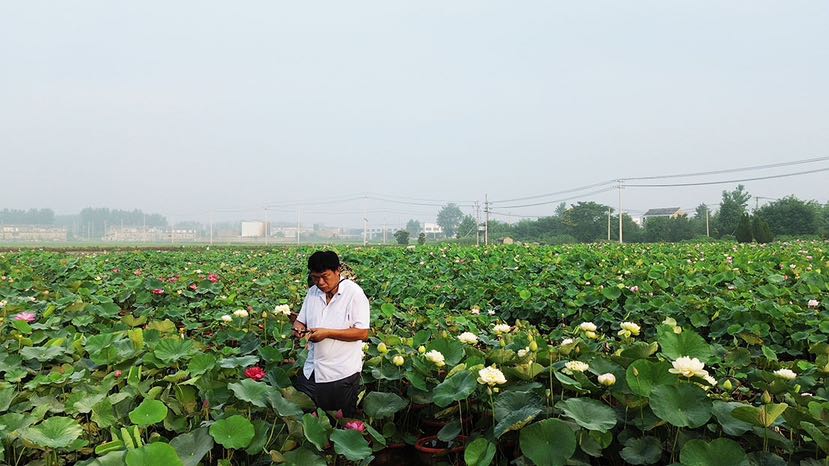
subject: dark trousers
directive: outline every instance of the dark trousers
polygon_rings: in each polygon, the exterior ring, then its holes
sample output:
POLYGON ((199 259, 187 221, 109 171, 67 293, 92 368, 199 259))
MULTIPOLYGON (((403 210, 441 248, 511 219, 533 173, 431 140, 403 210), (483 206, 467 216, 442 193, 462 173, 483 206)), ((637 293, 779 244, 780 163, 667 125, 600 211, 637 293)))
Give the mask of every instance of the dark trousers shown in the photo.
POLYGON ((316 382, 313 371, 309 378, 304 377, 304 373, 301 368, 294 384, 297 390, 307 394, 314 402, 317 407, 327 411, 335 411, 341 409, 345 418, 356 418, 357 411, 356 407, 359 394, 363 387, 361 381, 361 374, 358 372, 343 379, 331 382, 316 382))

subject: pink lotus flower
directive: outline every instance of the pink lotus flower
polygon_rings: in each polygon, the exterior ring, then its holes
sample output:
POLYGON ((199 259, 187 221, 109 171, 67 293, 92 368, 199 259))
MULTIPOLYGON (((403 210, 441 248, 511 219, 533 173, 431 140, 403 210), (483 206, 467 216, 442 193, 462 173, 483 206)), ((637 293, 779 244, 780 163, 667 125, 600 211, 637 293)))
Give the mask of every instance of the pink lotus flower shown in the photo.
POLYGON ((635 285, 629 288, 630 291, 634 293, 638 293, 639 291, 639 287, 635 285))
POLYGON ((172 276, 174 277, 170 277, 167 281, 170 283, 176 283, 178 281, 179 277, 177 276, 172 276))
POLYGON ((28 323, 33 323, 36 319, 36 314, 32 312, 19 312, 14 318, 14 320, 20 321, 24 321, 28 323))
POLYGON ((345 429, 350 430, 355 430, 361 432, 365 432, 366 430, 365 424, 361 421, 358 421, 354 420, 356 421, 351 421, 345 424, 345 429))
POLYGON ((192 284, 188 287, 193 291, 197 291, 198 287, 195 283, 193 284, 192 284))
POLYGON ((134 271, 134 275, 137 276, 141 276, 143 273, 141 269, 138 269, 134 271))
POLYGON ((115 372, 114 370, 114 375, 116 378, 120 378, 122 375, 122 371, 120 370, 116 370, 115 372))
POLYGON ((219 281, 219 279, 217 275, 215 274, 209 274, 207 278, 210 282, 215 283, 219 281))
POLYGON ((344 417, 344 415, 342 409, 338 409, 340 410, 337 410, 334 416, 335 416, 335 419, 343 419, 344 417))
POLYGON ((164 290, 159 288, 157 289, 152 290, 152 293, 155 295, 162 295, 164 294, 164 290))
POLYGON ((810 308, 815 308, 819 307, 820 303, 820 302, 814 299, 812 299, 808 301, 807 306, 810 308))
POLYGON ((112 272, 117 274, 120 273, 120 269, 118 268, 114 268, 112 271, 112 272))
POLYGON ((266 372, 260 367, 255 366, 247 369, 244 374, 246 377, 255 381, 259 381, 266 377, 266 372))

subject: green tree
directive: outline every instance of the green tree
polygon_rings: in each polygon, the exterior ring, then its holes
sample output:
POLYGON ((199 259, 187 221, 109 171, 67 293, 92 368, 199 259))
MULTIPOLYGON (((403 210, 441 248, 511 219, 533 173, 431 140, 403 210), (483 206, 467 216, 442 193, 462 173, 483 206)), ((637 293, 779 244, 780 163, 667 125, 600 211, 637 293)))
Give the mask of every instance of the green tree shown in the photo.
POLYGON ((613 211, 610 207, 592 201, 588 202, 580 202, 570 207, 563 215, 562 222, 569 231, 567 232, 574 237, 580 242, 591 242, 606 239, 607 235, 607 221, 608 211, 613 211))
POLYGON ((653 217, 646 220, 644 224, 644 228, 643 237, 646 242, 668 242, 670 237, 670 227, 669 223, 670 219, 667 217, 653 217))
POLYGON ((417 243, 420 245, 424 245, 426 241, 426 236, 424 232, 420 232, 417 239, 417 243))
POLYGON ((737 227, 735 231, 735 236, 737 241, 741 243, 748 243, 752 242, 753 238, 750 219, 748 214, 743 214, 740 219, 737 227))
POLYGON ((819 233, 820 220, 819 215, 821 207, 816 201, 805 202, 793 196, 788 196, 765 205, 755 213, 766 221, 773 235, 814 235, 819 233))
POLYGON ((736 234, 736 230, 741 220, 742 216, 746 213, 748 200, 751 198, 750 194, 746 191, 744 186, 740 184, 732 191, 723 191, 721 205, 717 215, 717 229, 720 235, 727 235, 736 234))
POLYGON ((394 236, 398 244, 403 245, 407 245, 409 242, 409 231, 405 230, 400 229, 402 230, 397 230, 394 234, 394 236))
POLYGON ((711 228, 710 208, 705 204, 701 204, 696 207, 693 218, 691 220, 692 230, 695 236, 705 236, 711 228), (708 228, 706 228, 706 223, 708 224, 708 228))
POLYGON ((410 236, 414 236, 419 234, 422 230, 420 222, 411 218, 406 225, 405 230, 409 232, 410 236))
POLYGON ((763 218, 755 214, 752 219, 752 233, 755 240, 759 243, 767 243, 771 242, 773 238, 768 225, 763 218))
POLYGON ((470 237, 470 236, 474 237, 477 228, 477 224, 474 218, 469 215, 465 215, 457 227, 456 236, 457 238, 470 237))
POLYGON ((442 229, 448 239, 456 235, 457 228, 464 216, 464 215, 460 208, 455 203, 449 203, 440 210, 437 216, 436 222, 442 229))

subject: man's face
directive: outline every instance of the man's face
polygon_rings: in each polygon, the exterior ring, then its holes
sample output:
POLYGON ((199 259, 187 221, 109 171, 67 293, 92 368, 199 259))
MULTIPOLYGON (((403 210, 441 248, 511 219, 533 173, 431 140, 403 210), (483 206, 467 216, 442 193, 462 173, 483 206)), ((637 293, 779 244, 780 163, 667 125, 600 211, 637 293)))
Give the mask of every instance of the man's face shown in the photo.
POLYGON ((339 283, 340 279, 340 275, 339 271, 331 270, 327 270, 321 273, 315 272, 311 272, 310 276, 313 284, 317 286, 323 292, 327 293, 334 289, 339 283))

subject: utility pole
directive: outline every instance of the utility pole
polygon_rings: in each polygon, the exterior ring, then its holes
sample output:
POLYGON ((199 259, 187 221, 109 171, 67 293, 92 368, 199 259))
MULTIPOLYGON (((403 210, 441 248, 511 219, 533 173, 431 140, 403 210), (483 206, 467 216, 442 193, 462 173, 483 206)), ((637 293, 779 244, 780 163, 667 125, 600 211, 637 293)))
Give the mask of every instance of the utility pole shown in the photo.
POLYGON ((759 207, 759 201, 760 197, 755 197, 755 206, 754 212, 755 214, 759 207))
POLYGON ((607 214, 608 214, 607 229, 607 241, 609 242, 611 239, 611 210, 609 207, 607 214))
POLYGON ((387 238, 386 231, 386 224, 384 220, 383 227, 383 244, 386 245, 387 238))
POLYGON ((297 246, 299 246, 301 242, 300 238, 301 232, 300 234, 301 228, 301 224, 300 209, 301 208, 297 207, 297 231, 296 236, 297 246))
POLYGON ((368 243, 368 238, 367 221, 368 221, 366 217, 363 217, 364 228, 363 241, 365 247, 368 243))
POLYGON ((485 194, 485 227, 484 231, 485 245, 488 245, 488 234, 489 214, 490 214, 488 198, 488 194, 485 194))
POLYGON ((269 225, 268 214, 268 210, 267 206, 265 207, 264 208, 264 230, 265 242, 264 240, 266 247, 269 243, 269 225))
POLYGON ((706 204, 706 236, 709 237, 710 237, 709 223, 709 213, 710 211, 708 206, 706 204))
POLYGON ((209 243, 212 247, 213 243, 213 212, 211 209, 209 212, 209 243))
POLYGON ((476 246, 480 246, 480 209, 479 202, 475 201, 476 229, 476 246))
POLYGON ((174 223, 171 218, 171 244, 175 243, 174 242, 174 223))
POLYGON ((622 202, 622 198, 623 180, 619 178, 618 182, 618 186, 619 194, 618 192, 619 200, 619 243, 623 245, 623 217, 622 202))

